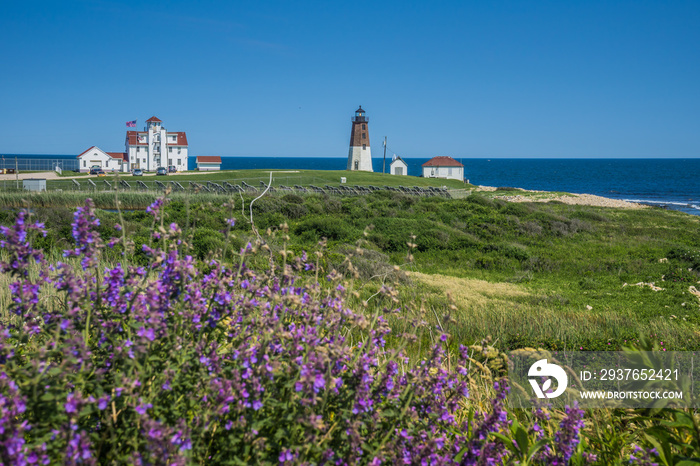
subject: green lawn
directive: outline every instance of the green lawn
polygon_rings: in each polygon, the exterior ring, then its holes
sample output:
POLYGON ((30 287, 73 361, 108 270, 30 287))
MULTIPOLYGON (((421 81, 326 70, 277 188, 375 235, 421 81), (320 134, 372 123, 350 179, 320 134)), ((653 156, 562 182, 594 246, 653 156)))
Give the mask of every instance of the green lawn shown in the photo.
MULTIPOLYGON (((166 182, 175 181, 187 186, 190 181, 198 183, 204 183, 208 181, 220 183, 226 181, 232 184, 240 184, 242 180, 253 186, 260 187, 260 182, 268 183, 271 171, 273 175, 272 185, 277 186, 281 185, 292 186, 296 185, 305 186, 313 185, 321 187, 326 185, 337 186, 341 184, 341 177, 346 177, 346 185, 351 186, 357 185, 364 186, 371 185, 380 186, 433 186, 440 187, 445 186, 450 189, 460 189, 473 187, 457 180, 432 179, 409 176, 394 176, 387 174, 340 170, 336 171, 318 170, 236 170, 213 172, 190 172, 159 176, 151 174, 141 177, 134 177, 129 174, 110 174, 106 177, 88 176, 78 180, 82 189, 92 189, 86 179, 90 179, 96 184, 98 189, 106 189, 105 180, 111 183, 118 180, 124 180, 137 187, 140 180, 151 188, 156 189, 154 181, 166 182)), ((48 190, 74 190, 78 187, 69 180, 49 180, 46 185, 48 190)))

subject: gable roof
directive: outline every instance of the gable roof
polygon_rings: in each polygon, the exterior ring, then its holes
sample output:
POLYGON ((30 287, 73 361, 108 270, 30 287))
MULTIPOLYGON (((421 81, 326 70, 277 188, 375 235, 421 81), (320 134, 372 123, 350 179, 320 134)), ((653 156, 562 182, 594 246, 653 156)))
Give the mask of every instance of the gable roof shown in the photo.
POLYGON ((397 161, 401 161, 404 165, 408 165, 407 164, 400 156, 398 156, 393 160, 391 161, 390 165, 391 165, 397 162, 397 161))
MULTIPOLYGON (((174 134, 178 135, 177 136, 177 141, 174 145, 181 146, 187 146, 188 144, 185 132, 168 132, 167 135, 170 136, 174 134)), ((169 145, 173 145, 174 144, 167 144, 169 145)))
POLYGON ((80 158, 85 155, 94 150, 101 152, 105 154, 109 157, 113 159, 117 159, 127 161, 127 154, 120 152, 107 152, 103 151, 96 146, 92 146, 77 156, 77 158, 80 158))
POLYGON ((148 122, 162 122, 161 120, 154 116, 145 121, 148 122))
POLYGON ((427 162, 421 165, 423 167, 427 167, 431 166, 440 167, 463 167, 463 164, 450 157, 446 156, 436 156, 431 159, 427 162))
POLYGON ((94 149, 101 150, 95 146, 92 146, 77 156, 78 159, 87 153, 94 149))
POLYGON ((197 156, 196 158, 196 162, 199 163, 219 163, 219 165, 222 161, 220 156, 197 156))

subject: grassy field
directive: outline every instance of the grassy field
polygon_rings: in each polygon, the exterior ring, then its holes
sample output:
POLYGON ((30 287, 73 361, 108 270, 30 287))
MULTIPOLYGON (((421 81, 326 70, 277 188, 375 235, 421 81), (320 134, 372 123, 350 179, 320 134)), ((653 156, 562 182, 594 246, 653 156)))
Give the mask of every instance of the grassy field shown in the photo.
POLYGON ((456 180, 443 180, 404 176, 394 176, 386 174, 339 170, 335 171, 309 170, 234 170, 214 172, 191 172, 172 174, 165 176, 157 176, 150 174, 140 177, 134 177, 129 174, 109 174, 104 177, 82 175, 78 181, 81 187, 77 186, 69 179, 50 180, 46 182, 48 191, 60 189, 64 191, 83 190, 110 190, 105 181, 113 185, 123 179, 133 186, 133 190, 139 190, 138 180, 147 185, 149 189, 160 190, 155 184, 156 180, 164 183, 177 182, 188 188, 189 182, 204 183, 208 181, 220 183, 226 181, 232 184, 239 184, 243 181, 255 187, 260 187, 262 182, 267 184, 270 179, 270 171, 273 175, 272 182, 273 186, 285 185, 290 187, 296 185, 305 186, 314 185, 322 187, 326 185, 337 186, 341 184, 341 177, 346 177, 346 185, 351 186, 357 185, 364 186, 370 185, 383 186, 445 186, 451 189, 464 189, 472 186, 456 180), (88 183, 88 179, 93 181, 97 186, 93 187, 88 183))
MULTIPOLYGON (((261 271, 307 253, 315 262, 318 251, 318 272, 307 272, 305 279, 330 289, 339 282, 324 279, 336 271, 344 275, 348 307, 374 317, 385 316, 393 331, 386 337, 388 349, 405 348, 412 361, 424 356, 443 330, 448 333, 447 354, 456 355, 458 345, 470 345, 477 374, 471 379, 469 407, 489 411, 494 396, 493 381, 504 372, 505 351, 531 347, 553 350, 615 351, 644 339, 670 351, 700 350, 700 277, 700 217, 655 208, 632 210, 552 203, 509 203, 492 196, 511 191, 504 189, 495 192, 475 193, 463 199, 412 196, 390 191, 347 197, 282 193, 267 195, 251 204, 254 194, 226 196, 192 192, 168 194, 163 225, 176 222, 184 230, 180 251, 191 256, 205 272, 212 257, 235 261, 249 242, 258 246, 258 254, 245 256, 248 268, 261 271), (230 231, 227 219, 237 219, 230 231), (293 252, 283 259, 281 251, 293 252)), ((100 222, 98 230, 103 238, 120 237, 127 240, 126 252, 119 246, 104 251, 99 267, 150 264, 142 246, 153 244, 153 232, 164 231, 144 209, 159 195, 156 192, 95 192, 1 193, 0 225, 11 224, 20 205, 29 208, 37 221, 46 222, 48 236, 34 238, 34 246, 43 248, 50 262, 65 261, 80 269, 77 259, 64 259, 61 251, 71 248, 73 211, 88 195, 96 201, 100 222)), ((688 447, 689 432, 672 418, 675 414, 663 414, 665 432, 657 431, 661 421, 623 410, 592 410, 586 414, 585 438, 600 464, 628 464, 634 443, 652 448, 647 432, 659 440, 676 431, 679 452, 691 456, 700 446, 688 447)), ((0 276, 0 306, 3 321, 15 318, 9 314, 11 275, 0 276)), ((348 184, 380 184, 381 174, 360 174, 348 184)), ((543 427, 551 436, 565 414, 555 411, 543 427)), ((61 302, 52 284, 47 284, 42 300, 61 302)), ((528 412, 515 410, 509 417, 531 424, 528 412)), ((242 172, 240 179, 253 179, 262 173, 242 172)), ((362 330, 350 328, 346 335, 351 341, 362 330)), ((442 181, 414 179, 435 184, 442 181)))
MULTIPOLYGON (((365 196, 339 198, 317 195, 275 194, 264 197, 253 204, 253 218, 258 231, 275 230, 283 223, 289 224, 290 247, 298 253, 316 250, 323 237, 327 239, 323 264, 327 272, 334 268, 348 272, 343 260, 351 253, 362 287, 357 287, 363 300, 375 294, 378 283, 395 278, 394 265, 410 272, 397 283, 400 299, 408 303, 424 302, 430 319, 437 320, 453 305, 454 309, 446 325, 465 342, 474 343, 489 335, 502 350, 535 345, 552 349, 614 350, 645 335, 673 350, 699 349, 700 301, 689 289, 700 281, 700 238, 697 234, 700 218, 662 209, 629 210, 541 203, 509 203, 475 194, 466 199, 422 198, 395 193, 383 192, 365 196), (364 250, 363 256, 353 253, 358 242, 364 250)), ((166 219, 191 230, 193 254, 200 259, 227 247, 235 251, 256 238, 249 222, 251 196, 172 193, 166 219), (236 238, 224 243, 225 218, 237 217, 236 238)), ((82 203, 86 193, 45 193, 32 195, 0 194, 0 203, 6 206, 29 206, 52 231, 43 243, 47 250, 61 250, 69 246, 71 213, 69 209, 82 203)), ((155 193, 113 193, 91 193, 98 208, 115 211, 119 200, 128 233, 138 247, 147 241, 152 230, 146 213, 139 211, 155 199, 155 193)), ((117 213, 103 212, 103 237, 118 234, 111 226, 119 221, 117 213)), ((379 184, 382 174, 360 174, 348 184, 379 184)), ((267 240, 274 251, 282 248, 275 235, 267 240)), ((4 210, 0 222, 9 223, 14 211, 4 210)))

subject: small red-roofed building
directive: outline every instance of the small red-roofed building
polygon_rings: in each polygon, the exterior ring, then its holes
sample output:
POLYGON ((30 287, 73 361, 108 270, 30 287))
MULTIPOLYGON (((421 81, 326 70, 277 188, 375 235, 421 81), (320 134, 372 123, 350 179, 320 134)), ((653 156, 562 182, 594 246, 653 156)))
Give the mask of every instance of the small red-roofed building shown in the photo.
POLYGON ((464 180, 464 165, 449 156, 437 156, 422 165, 422 176, 425 178, 436 178, 464 180))
POLYGON ((143 131, 127 130, 125 143, 127 156, 129 163, 129 171, 137 168, 147 171, 154 171, 160 167, 168 168, 174 166, 178 172, 188 170, 188 142, 185 132, 170 132, 164 128, 160 119, 154 116, 146 120, 147 125, 143 131))
POLYGON ((220 170, 220 166, 222 161, 220 156, 196 156, 197 171, 216 171, 220 170))
POLYGON ((93 167, 98 167, 102 169, 106 172, 129 172, 129 167, 127 153, 121 152, 107 152, 103 151, 96 146, 93 146, 76 157, 79 159, 79 168, 81 172, 88 172, 93 167))

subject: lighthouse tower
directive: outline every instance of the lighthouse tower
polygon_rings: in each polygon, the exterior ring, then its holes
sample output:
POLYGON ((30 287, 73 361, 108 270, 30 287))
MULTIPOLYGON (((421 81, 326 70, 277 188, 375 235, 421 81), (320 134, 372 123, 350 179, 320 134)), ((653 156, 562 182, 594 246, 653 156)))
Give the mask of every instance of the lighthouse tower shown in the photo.
POLYGON ((352 126, 351 131, 349 152, 348 157, 347 170, 356 170, 373 172, 368 127, 368 119, 365 115, 365 111, 360 106, 352 119, 352 126))

